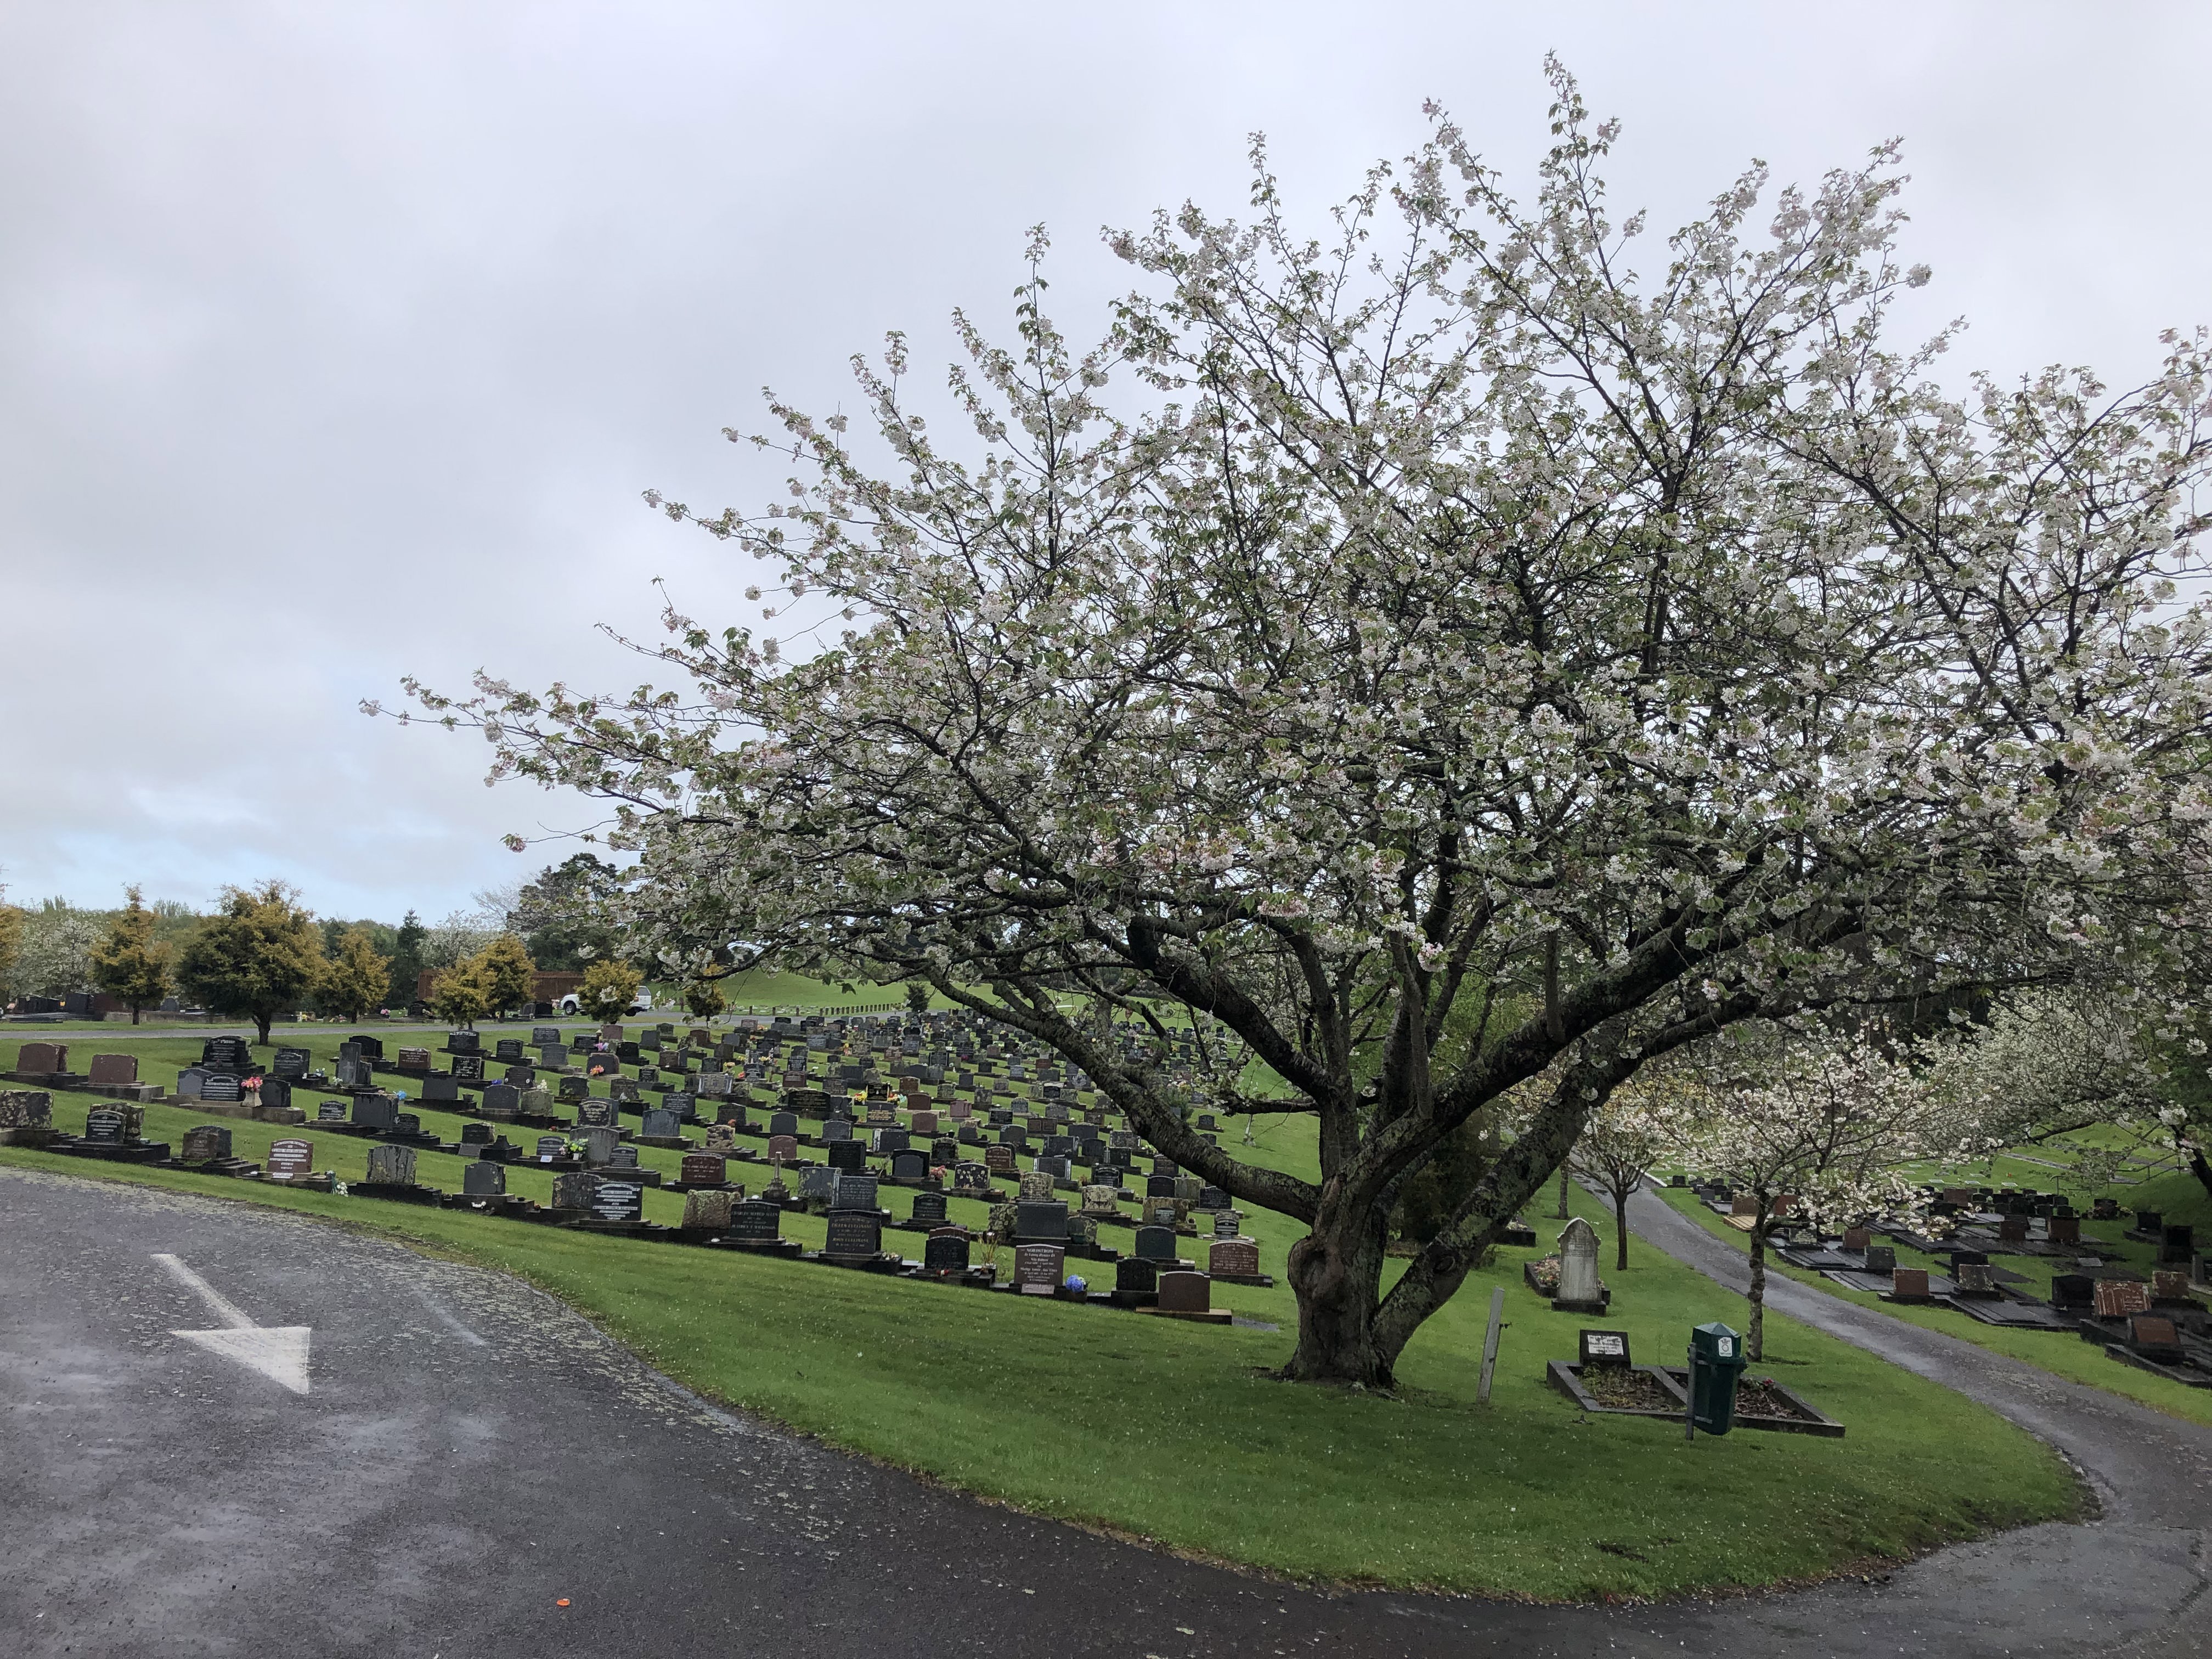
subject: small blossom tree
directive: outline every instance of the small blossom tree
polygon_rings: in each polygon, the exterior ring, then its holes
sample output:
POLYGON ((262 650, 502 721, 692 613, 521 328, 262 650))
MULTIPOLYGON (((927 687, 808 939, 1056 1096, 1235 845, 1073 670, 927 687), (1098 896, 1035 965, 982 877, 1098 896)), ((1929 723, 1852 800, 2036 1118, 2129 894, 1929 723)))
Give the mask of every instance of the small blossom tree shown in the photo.
MULTIPOLYGON (((1446 119, 1403 167, 1376 167, 1322 241, 1293 228, 1261 155, 1249 223, 1187 210, 1109 240, 1140 281, 1094 349, 1072 349, 1024 284, 1009 348, 957 319, 969 362, 951 376, 958 453, 913 401, 904 338, 856 370, 873 453, 832 419, 771 403, 792 493, 758 513, 649 502, 763 561, 773 635, 667 612, 661 662, 693 692, 533 693, 486 676, 465 702, 409 683, 431 718, 482 729, 494 771, 607 799, 629 869, 618 919, 668 977, 765 964, 884 984, 907 979, 1057 1048, 1167 1155, 1205 1181, 1304 1224, 1285 1264, 1300 1314, 1289 1377, 1387 1387, 1402 1349, 1566 1155, 1592 1112, 1641 1066, 1744 1021, 2032 980, 2082 951, 2142 961, 2198 947, 2212 805, 2206 611, 2176 602, 2212 459, 2206 342, 2176 337, 2154 381, 2121 398, 2063 373, 1956 397, 1883 337, 1894 296, 1927 275, 1898 259, 1895 157, 1775 194, 1755 167, 1674 237, 1647 279, 1598 175, 1612 141, 1562 73, 1534 201, 1520 202, 1446 119), (1231 1030, 1316 1121, 1315 1179, 1240 1158, 1188 1122, 1165 1057, 1188 1028, 1231 1030), (1386 1291, 1383 1260, 1397 1194, 1486 1105, 1540 1078, 1543 1101, 1386 1291), (1103 1040, 1069 992, 1143 1024, 1143 1041, 1103 1040), (1443 1041, 1467 997, 1474 1040, 1443 1041)), ((1240 1078, 1210 1040, 1196 1060, 1208 1097, 1237 1110, 1240 1078)))
POLYGON ((1818 1225, 1842 1227, 1887 1217, 1924 1226, 1927 1206, 1923 1193, 1904 1171, 1908 1164, 1955 1158, 1974 1145, 1961 1129, 1955 1104, 1901 1064, 1863 1046, 1839 1048, 1800 1041, 1723 1044, 1709 1062, 1736 1079, 1708 1084, 1699 1105, 1699 1121, 1683 1139, 1683 1150, 1702 1173, 1754 1202, 1749 1225, 1750 1275, 1747 1358, 1762 1358, 1766 1250, 1788 1199, 1791 1214, 1818 1225))
POLYGON ((1655 1164, 1680 1151, 1691 1126, 1685 1084, 1668 1068, 1644 1072, 1613 1092, 1600 1109, 1589 1117, 1568 1160, 1575 1172, 1601 1188, 1613 1206, 1617 1232, 1616 1268, 1626 1270, 1629 1263, 1627 1205, 1655 1164))

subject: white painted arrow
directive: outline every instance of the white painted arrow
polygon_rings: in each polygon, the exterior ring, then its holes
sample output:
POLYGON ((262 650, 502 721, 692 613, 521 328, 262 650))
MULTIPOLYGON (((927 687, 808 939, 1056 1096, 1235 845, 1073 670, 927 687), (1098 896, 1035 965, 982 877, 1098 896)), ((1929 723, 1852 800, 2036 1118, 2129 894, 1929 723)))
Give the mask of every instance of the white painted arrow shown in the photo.
POLYGON ((170 1334, 253 1369, 298 1395, 310 1392, 308 1372, 309 1326, 261 1328, 173 1255, 156 1253, 152 1259, 202 1298, 225 1326, 215 1330, 173 1330, 170 1334))

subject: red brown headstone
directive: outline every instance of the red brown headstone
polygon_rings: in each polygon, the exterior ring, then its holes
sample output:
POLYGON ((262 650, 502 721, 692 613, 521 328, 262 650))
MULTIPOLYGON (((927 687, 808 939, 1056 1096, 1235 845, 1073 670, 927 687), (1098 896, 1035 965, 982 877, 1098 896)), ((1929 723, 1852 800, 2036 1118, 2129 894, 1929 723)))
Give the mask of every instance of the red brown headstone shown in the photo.
POLYGON ((137 1057, 134 1054, 94 1054, 90 1063, 88 1080, 94 1086, 131 1086, 137 1083, 137 1057))
POLYGON ((1239 1237, 1213 1241, 1208 1250, 1208 1273, 1242 1277, 1255 1277, 1261 1273, 1258 1247, 1255 1241, 1239 1237))
POLYGON ((313 1174, 313 1150, 312 1142, 302 1139, 281 1139, 271 1142, 266 1164, 267 1173, 271 1179, 288 1180, 304 1178, 313 1174))
POLYGON ((2096 1282, 2094 1295, 2094 1313, 2098 1318, 2120 1318, 2148 1312, 2149 1295, 2145 1285, 2135 1280, 2105 1279, 2096 1282))
POLYGON ((1926 1269, 1900 1268, 1893 1269, 1892 1294, 1894 1298, 1902 1301, 1926 1301, 1929 1295, 1929 1277, 1926 1269))
POLYGON ((680 1180, 685 1186, 718 1186, 726 1182, 726 1168, 724 1158, 712 1153, 694 1152, 683 1155, 680 1166, 680 1180))
POLYGON ((67 1068, 67 1045, 63 1043, 27 1042, 20 1047, 15 1069, 19 1074, 44 1075, 65 1073, 67 1068))

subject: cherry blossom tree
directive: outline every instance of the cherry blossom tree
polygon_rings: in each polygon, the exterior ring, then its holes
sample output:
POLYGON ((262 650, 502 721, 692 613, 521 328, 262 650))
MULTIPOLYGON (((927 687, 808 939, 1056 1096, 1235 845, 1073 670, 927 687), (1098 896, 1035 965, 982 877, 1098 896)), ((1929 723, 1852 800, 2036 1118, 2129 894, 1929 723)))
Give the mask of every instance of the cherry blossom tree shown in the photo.
POLYGON ((1682 1151, 1692 1127, 1686 1085, 1674 1071, 1662 1066, 1642 1073, 1614 1090, 1599 1109, 1590 1114, 1570 1152, 1566 1165, 1602 1189, 1614 1208, 1617 1236, 1616 1268, 1625 1270, 1629 1265, 1627 1205, 1655 1164, 1682 1151))
POLYGON ((2206 1016, 2198 1000, 2133 994, 2124 988, 2087 982, 2025 989, 1998 999, 1985 1018, 1923 1046, 1923 1060, 1932 1084, 1960 1101, 1981 1103, 1981 1131, 1994 1145, 2059 1144, 2072 1155, 2066 1178, 2090 1188, 2109 1184, 2133 1146, 2179 1155, 2208 1194, 2212 1191, 2212 1078, 2207 1071, 2206 1016), (2067 1139, 2092 1126, 2117 1129, 2124 1137, 2118 1145, 2067 1139))
POLYGON ((668 979, 774 966, 932 988, 1058 1049, 1183 1168, 1308 1228, 1286 1263, 1301 1314, 1290 1377, 1387 1387, 1400 1354, 1618 1087, 1644 1065, 1746 1020, 2033 981, 2087 951, 2134 966, 2197 947, 2206 847, 2205 615, 2172 595, 2202 523, 2207 345, 2176 337, 2154 381, 2116 398, 2079 374, 1951 395, 1884 335, 1895 295, 1926 275, 1899 263, 1894 156, 1778 193, 1754 167, 1638 275, 1638 217, 1615 222, 1598 173, 1613 138, 1556 71, 1555 142, 1524 204, 1444 118, 1402 167, 1377 166, 1318 240, 1293 228, 1261 150, 1248 222, 1187 210, 1109 240, 1139 282, 1093 349, 1072 348, 1043 311, 1040 234, 1006 347, 961 316, 949 447, 910 392, 906 340, 854 367, 872 441, 771 398, 791 494, 757 514, 647 501, 759 560, 763 629, 667 613, 661 667, 691 690, 528 691, 486 675, 465 700, 408 684, 429 718, 482 729, 494 772, 605 799, 617 848, 635 853, 620 920, 668 979), (1185 1026, 1232 1031, 1292 1096, 1243 1104, 1224 1061, 1206 1086, 1231 1109, 1296 1108, 1316 1120, 1317 1181, 1247 1163, 1189 1127, 1160 1055, 1185 1026), (1385 1295, 1382 1260, 1395 1194, 1474 1112, 1540 1078, 1541 1104, 1385 1295), (1073 991, 1149 1028, 1133 1047, 1066 1004, 1073 991))

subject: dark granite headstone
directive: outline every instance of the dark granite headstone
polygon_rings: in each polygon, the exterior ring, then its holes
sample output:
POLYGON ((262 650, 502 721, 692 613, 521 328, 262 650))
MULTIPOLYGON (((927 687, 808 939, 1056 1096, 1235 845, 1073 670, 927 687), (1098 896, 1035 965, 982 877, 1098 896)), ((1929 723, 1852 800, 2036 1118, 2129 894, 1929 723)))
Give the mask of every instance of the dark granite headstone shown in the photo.
POLYGON ((852 1257, 871 1256, 880 1253, 880 1222, 872 1211, 833 1210, 828 1217, 823 1255, 852 1257))

